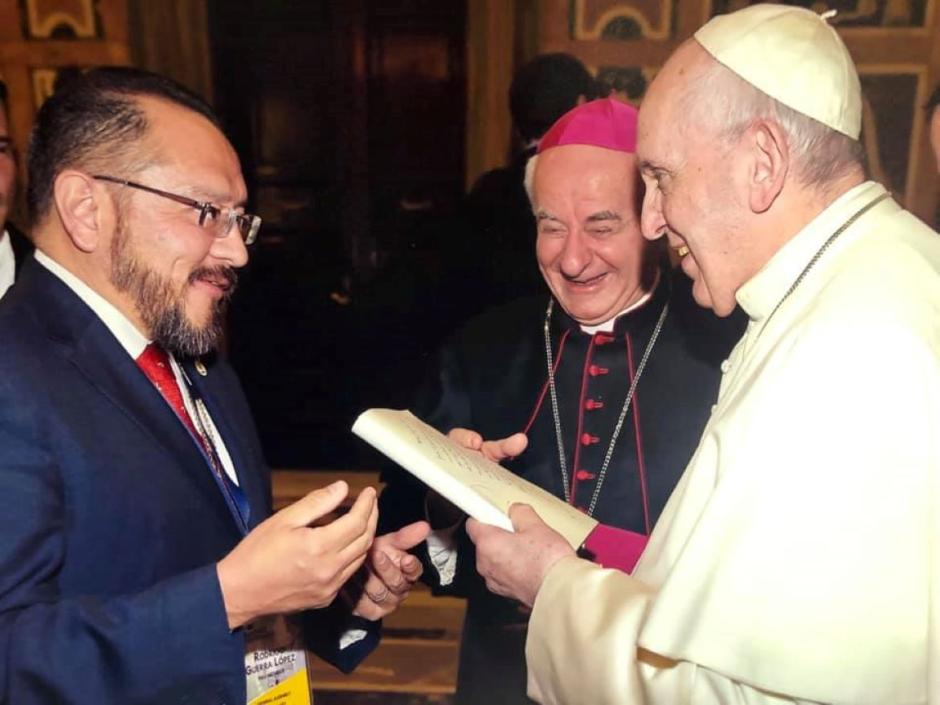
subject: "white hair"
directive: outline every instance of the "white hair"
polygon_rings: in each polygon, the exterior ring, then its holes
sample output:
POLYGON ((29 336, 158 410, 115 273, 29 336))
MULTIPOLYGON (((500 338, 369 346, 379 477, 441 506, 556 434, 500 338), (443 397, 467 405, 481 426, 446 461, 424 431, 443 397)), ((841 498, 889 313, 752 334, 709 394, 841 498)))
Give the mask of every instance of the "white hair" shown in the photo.
POLYGON ((539 154, 536 153, 528 160, 525 167, 524 180, 524 187, 530 203, 534 208, 534 175, 539 154))
POLYGON ((704 123, 718 131, 720 137, 729 143, 736 141, 756 120, 769 119, 778 125, 784 133, 796 177, 806 186, 826 186, 852 169, 859 168, 864 170, 865 158, 861 143, 827 126, 784 105, 748 83, 717 61, 711 61, 708 66, 689 88, 683 98, 681 113, 690 124, 698 126, 704 123))

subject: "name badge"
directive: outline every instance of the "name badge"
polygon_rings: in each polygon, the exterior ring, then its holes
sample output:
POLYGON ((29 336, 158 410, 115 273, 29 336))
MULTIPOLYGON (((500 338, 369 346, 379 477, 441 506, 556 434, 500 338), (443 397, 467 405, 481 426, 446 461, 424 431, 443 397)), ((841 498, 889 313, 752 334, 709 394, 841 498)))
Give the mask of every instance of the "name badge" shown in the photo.
POLYGON ((248 705, 314 705, 306 653, 303 646, 299 627, 286 617, 279 615, 254 622, 247 628, 246 639, 245 674, 248 705))

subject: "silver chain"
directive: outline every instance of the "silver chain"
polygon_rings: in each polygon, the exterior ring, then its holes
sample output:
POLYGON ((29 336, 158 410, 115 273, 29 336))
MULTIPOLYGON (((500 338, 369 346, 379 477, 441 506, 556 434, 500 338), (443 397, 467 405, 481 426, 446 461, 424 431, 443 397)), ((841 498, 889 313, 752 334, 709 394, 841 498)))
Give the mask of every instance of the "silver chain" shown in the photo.
MULTIPOLYGON (((668 313, 669 306, 668 301, 664 306, 632 380, 609 444, 594 490, 587 514, 592 517, 599 495, 614 449, 639 381, 668 313)), ((563 483, 563 489, 566 502, 571 502, 569 476, 566 462, 554 374, 553 354, 551 349, 550 324, 555 300, 551 298, 547 307, 544 328, 544 337, 550 395, 559 461, 563 483)))

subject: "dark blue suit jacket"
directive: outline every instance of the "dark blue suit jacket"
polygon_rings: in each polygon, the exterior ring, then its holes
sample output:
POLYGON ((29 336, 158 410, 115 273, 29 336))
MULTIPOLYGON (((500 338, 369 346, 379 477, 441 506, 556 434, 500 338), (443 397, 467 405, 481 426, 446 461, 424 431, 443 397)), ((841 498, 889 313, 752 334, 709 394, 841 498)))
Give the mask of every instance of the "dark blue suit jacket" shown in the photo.
MULTIPOLYGON (((0 303, 0 703, 245 703, 243 635, 228 628, 215 565, 242 537, 197 446, 161 396, 98 317, 65 284, 30 257, 16 284, 0 303)), ((231 456, 251 509, 251 527, 270 514, 269 477, 250 413, 233 371, 220 360, 206 360, 207 376, 183 364, 205 402, 231 456)), ((320 614, 321 644, 333 644, 343 621, 327 609, 320 614)), ((372 646, 369 642, 339 664, 350 668, 372 646)))

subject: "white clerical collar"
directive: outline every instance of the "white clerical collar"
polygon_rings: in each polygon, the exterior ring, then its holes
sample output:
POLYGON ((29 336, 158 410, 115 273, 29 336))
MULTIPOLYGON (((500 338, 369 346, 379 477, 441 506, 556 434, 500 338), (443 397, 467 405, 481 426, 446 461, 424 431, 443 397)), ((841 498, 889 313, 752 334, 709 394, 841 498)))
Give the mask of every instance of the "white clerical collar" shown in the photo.
POLYGON ((13 284, 15 276, 15 254, 12 248, 11 238, 5 230, 0 230, 0 297, 2 297, 9 287, 13 284))
POLYGON ((848 190, 829 205, 792 238, 782 246, 760 270, 736 292, 736 299, 752 321, 759 322, 770 314, 805 267, 826 240, 845 223, 847 219, 864 206, 886 192, 882 185, 872 181, 867 181, 848 190))
POLYGON ((114 306, 68 270, 37 248, 35 252, 35 259, 66 284, 101 320, 131 357, 136 360, 143 352, 150 341, 114 306))
POLYGON ((581 330, 588 335, 593 335, 599 332, 603 332, 608 333, 613 331, 616 321, 622 316, 641 307, 649 301, 655 290, 655 285, 652 290, 648 292, 638 300, 607 321, 593 326, 580 325, 581 330))

